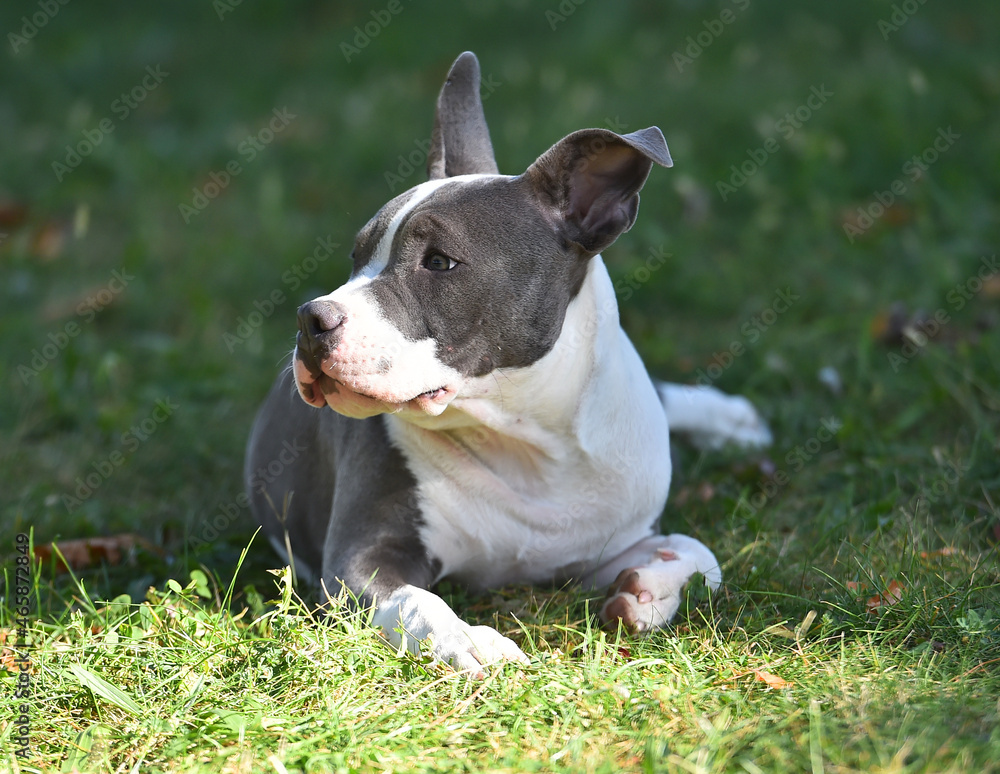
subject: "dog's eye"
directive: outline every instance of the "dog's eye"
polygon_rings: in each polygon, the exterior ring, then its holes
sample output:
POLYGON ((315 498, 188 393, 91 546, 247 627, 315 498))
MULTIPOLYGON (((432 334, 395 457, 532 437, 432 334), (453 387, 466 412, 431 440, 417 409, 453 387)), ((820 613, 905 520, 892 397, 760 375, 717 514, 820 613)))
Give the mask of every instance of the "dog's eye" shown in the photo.
POLYGON ((439 254, 433 254, 426 257, 424 261, 424 267, 432 271, 447 271, 456 267, 459 263, 452 258, 439 254))

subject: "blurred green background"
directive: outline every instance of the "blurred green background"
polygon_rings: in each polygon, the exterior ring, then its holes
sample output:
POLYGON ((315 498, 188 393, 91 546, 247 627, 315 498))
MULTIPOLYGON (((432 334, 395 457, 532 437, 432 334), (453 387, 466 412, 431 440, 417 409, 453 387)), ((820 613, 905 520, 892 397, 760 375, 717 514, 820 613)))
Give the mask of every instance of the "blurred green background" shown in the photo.
MULTIPOLYGON (((0 11, 0 519, 4 536, 33 527, 38 542, 136 530, 180 560, 228 572, 253 529, 241 516, 216 539, 192 548, 188 539, 241 492, 242 451, 255 411, 293 344, 296 305, 343 282, 353 235, 391 194, 421 181, 435 97, 454 56, 470 48, 481 58, 487 115, 501 172, 518 173, 560 137, 582 127, 663 128, 675 168, 654 170, 644 191, 638 224, 604 255, 621 292, 623 322, 655 375, 687 382, 707 373, 720 388, 750 394, 773 424, 777 467, 831 415, 846 423, 823 457, 756 516, 755 528, 801 522, 825 505, 824 535, 836 537, 839 519, 873 524, 950 470, 961 479, 936 506, 948 520, 968 518, 974 541, 992 540, 996 528, 998 376, 996 255, 1000 177, 1000 7, 996 3, 782 2, 530 2, 491 0, 451 4, 278 2, 124 3, 45 0, 4 4, 0 11), (912 162, 950 131, 952 139, 922 170, 912 162), (770 316, 778 289, 799 297, 786 312, 770 316), (328 260, 311 263, 319 239, 342 245, 328 260), (821 367, 836 369, 843 390, 833 391, 816 377, 821 367), (932 332, 923 320, 943 310, 948 319, 932 332), (723 353, 736 342, 746 351, 730 363, 723 353)), ((716 545, 733 529, 735 503, 761 482, 690 454, 685 468, 711 481, 714 497, 668 510, 668 518, 716 545)), ((120 580, 138 598, 162 570, 120 580)))

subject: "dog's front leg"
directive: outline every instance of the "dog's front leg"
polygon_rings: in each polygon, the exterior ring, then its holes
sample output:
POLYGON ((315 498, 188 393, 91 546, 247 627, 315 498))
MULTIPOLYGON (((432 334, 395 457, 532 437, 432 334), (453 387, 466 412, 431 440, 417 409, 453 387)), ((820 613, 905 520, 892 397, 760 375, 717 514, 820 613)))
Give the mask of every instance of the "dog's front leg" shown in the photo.
POLYGON ((353 530, 356 520, 334 517, 327 539, 322 577, 328 595, 345 585, 363 608, 374 608, 373 624, 393 647, 404 646, 415 654, 425 653, 457 669, 480 674, 483 665, 506 660, 528 663, 528 659, 515 643, 489 626, 473 626, 461 620, 441 597, 428 590, 435 578, 438 565, 428 555, 412 525, 416 517, 398 518, 409 498, 389 497, 379 502, 369 523, 373 531, 363 533, 353 530), (393 512, 393 520, 386 518, 386 511, 393 512), (422 650, 426 642, 430 651, 422 650))
POLYGON ((432 656, 460 670, 479 675, 483 665, 506 660, 528 663, 527 657, 515 643, 489 626, 471 626, 460 619, 441 597, 428 590, 411 585, 403 585, 377 602, 373 622, 381 631, 384 637, 395 647, 405 646, 412 652, 419 654, 421 642, 429 641, 432 656))

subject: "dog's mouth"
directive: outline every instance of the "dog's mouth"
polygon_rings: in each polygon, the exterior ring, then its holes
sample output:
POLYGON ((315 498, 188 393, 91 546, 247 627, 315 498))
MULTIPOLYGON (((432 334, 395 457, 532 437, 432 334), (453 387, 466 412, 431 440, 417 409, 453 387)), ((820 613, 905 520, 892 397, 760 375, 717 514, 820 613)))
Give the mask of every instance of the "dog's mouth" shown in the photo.
POLYGON ((358 418, 383 413, 396 413, 407 410, 434 415, 440 414, 454 396, 455 390, 447 386, 436 387, 422 392, 410 398, 400 400, 372 393, 344 382, 325 373, 313 374, 307 367, 295 367, 295 378, 299 394, 309 404, 315 407, 328 406, 339 413, 358 418))
POLYGON ((443 386, 435 389, 426 391, 416 396, 413 400, 420 400, 422 399, 431 401, 444 396, 447 392, 447 388, 443 386))

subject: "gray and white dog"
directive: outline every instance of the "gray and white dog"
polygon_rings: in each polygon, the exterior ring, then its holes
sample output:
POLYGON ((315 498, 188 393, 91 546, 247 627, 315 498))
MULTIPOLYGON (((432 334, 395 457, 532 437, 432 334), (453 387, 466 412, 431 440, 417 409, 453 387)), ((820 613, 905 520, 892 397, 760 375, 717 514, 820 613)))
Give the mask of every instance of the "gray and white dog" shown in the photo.
POLYGON ((479 61, 469 52, 455 61, 439 96, 428 164, 430 179, 385 203, 355 238, 350 281, 298 309, 299 330, 293 360, 260 411, 249 444, 245 474, 254 513, 275 547, 296 570, 335 596, 344 584, 363 605, 374 607, 373 622, 390 642, 417 651, 428 645, 434 658, 476 672, 487 662, 527 659, 518 646, 491 627, 467 625, 431 588, 446 576, 480 589, 512 583, 577 580, 592 587, 612 586, 599 615, 604 623, 642 632, 667 623, 678 608, 682 587, 697 572, 713 590, 722 580, 713 552, 692 537, 658 534, 671 477, 669 429, 687 434, 702 447, 767 445, 771 434, 749 401, 714 390, 652 381, 619 322, 616 295, 600 253, 635 223, 641 189, 653 165, 673 165, 663 135, 656 126, 622 136, 604 129, 578 130, 556 143, 519 176, 499 175, 481 103, 479 61), (308 450, 266 483, 254 474, 291 445, 308 450))

